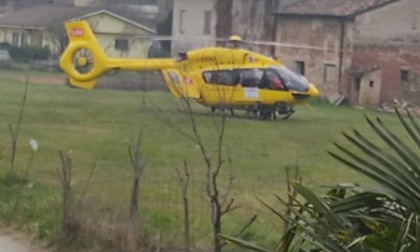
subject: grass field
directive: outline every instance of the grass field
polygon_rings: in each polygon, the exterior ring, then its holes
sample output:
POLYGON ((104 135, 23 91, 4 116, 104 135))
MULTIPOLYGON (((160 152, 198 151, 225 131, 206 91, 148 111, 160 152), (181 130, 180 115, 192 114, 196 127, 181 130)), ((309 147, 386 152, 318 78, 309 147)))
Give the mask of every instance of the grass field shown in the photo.
MULTIPOLYGON (((20 209, 12 214, 10 210, 18 187, 8 186, 3 183, 0 188, 0 211, 3 221, 9 221, 44 238, 52 238, 59 228, 59 182, 56 169, 59 164, 58 149, 73 150, 74 189, 79 192, 84 191, 89 174, 95 167, 95 172, 87 192, 92 196, 94 204, 103 209, 127 209, 133 172, 127 154, 126 140, 136 137, 142 125, 144 129, 142 148, 146 163, 141 189, 141 219, 145 224, 143 231, 155 236, 159 234, 161 240, 176 243, 182 239, 182 206, 175 168, 182 168, 184 159, 188 162, 192 180, 190 188, 193 239, 197 246, 207 246, 210 241, 209 209, 204 200, 204 165, 196 145, 178 133, 177 129, 157 119, 150 107, 154 106, 163 111, 165 118, 185 131, 189 130, 188 124, 176 109, 172 98, 166 92, 130 92, 103 90, 84 91, 56 85, 31 84, 19 140, 16 169, 21 175, 25 169, 31 154, 28 143, 31 138, 36 139, 40 145, 29 176, 35 183, 30 187, 25 187, 20 209)), ((281 224, 255 199, 258 197, 278 207, 272 193, 285 196, 284 166, 299 164, 306 185, 321 191, 320 185, 332 185, 343 182, 371 183, 362 177, 350 171, 326 154, 326 150, 333 150, 333 141, 345 142, 340 132, 350 130, 354 127, 373 136, 364 119, 362 111, 344 107, 337 108, 317 102, 312 111, 304 107, 297 108, 297 113, 287 121, 259 121, 240 118, 228 118, 225 144, 230 148, 233 169, 236 177, 233 195, 242 208, 232 213, 224 219, 226 235, 234 233, 254 214, 259 214, 258 220, 246 234, 247 238, 255 239, 265 243, 274 243, 281 233, 281 224)), ((0 171, 4 176, 10 168, 10 137, 8 123, 16 124, 20 104, 24 89, 24 82, 0 79, 0 171)), ((215 129, 210 116, 206 116, 207 109, 196 104, 195 109, 200 133, 215 158, 215 129)), ((391 127, 400 130, 396 119, 388 114, 379 114, 391 127)), ((370 116, 377 116, 380 112, 364 111, 370 116)))

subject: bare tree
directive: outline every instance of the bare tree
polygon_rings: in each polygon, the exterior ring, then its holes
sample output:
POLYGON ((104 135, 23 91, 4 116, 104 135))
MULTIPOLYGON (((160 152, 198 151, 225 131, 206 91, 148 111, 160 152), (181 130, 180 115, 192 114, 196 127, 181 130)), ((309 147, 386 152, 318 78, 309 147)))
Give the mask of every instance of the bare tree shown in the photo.
POLYGON ((53 45, 56 49, 56 54, 57 52, 59 56, 63 52, 67 46, 69 42, 63 23, 63 22, 58 21, 56 22, 52 22, 52 24, 47 27, 47 30, 51 37, 51 41, 53 45))
POLYGON ((15 129, 11 123, 9 124, 9 128, 12 139, 12 144, 11 163, 11 174, 14 174, 15 162, 16 155, 17 149, 17 143, 19 135, 25 108, 28 94, 29 85, 29 81, 30 77, 28 75, 26 78, 25 84, 25 88, 20 107, 20 111, 19 111, 17 124, 15 129))
MULTIPOLYGON (((209 148, 204 142, 199 131, 199 126, 192 108, 191 101, 182 95, 181 96, 179 111, 185 116, 190 130, 185 130, 171 121, 166 117, 162 117, 160 113, 155 113, 162 122, 168 125, 190 140, 198 146, 203 161, 205 165, 205 198, 211 210, 211 221, 214 239, 213 242, 215 252, 221 252, 224 242, 218 238, 218 234, 222 234, 222 218, 228 213, 237 209, 239 207, 234 205, 235 201, 230 195, 233 187, 235 177, 232 170, 232 162, 228 148, 224 148, 224 141, 227 115, 224 111, 220 113, 213 113, 212 120, 215 126, 216 138, 216 156, 214 160, 211 160, 209 148), (222 189, 221 181, 221 170, 226 167, 228 174, 228 182, 224 189, 222 189)), ((221 111, 222 110, 223 105, 221 105, 221 111)), ((177 91, 182 94, 180 90, 177 91)))
POLYGON ((134 170, 134 177, 133 186, 131 194, 130 204, 129 211, 129 218, 127 238, 126 242, 125 251, 129 252, 133 252, 137 251, 138 247, 137 241, 138 233, 138 218, 139 200, 140 182, 141 176, 144 170, 145 165, 144 164, 142 155, 140 150, 141 144, 142 134, 141 130, 137 139, 136 143, 128 142, 128 151, 131 163, 134 170))
POLYGON ((63 210, 62 217, 62 225, 63 231, 66 236, 70 236, 71 214, 71 199, 72 201, 71 192, 71 186, 72 164, 72 153, 70 152, 66 153, 60 149, 59 153, 61 164, 57 169, 60 179, 62 187, 62 212, 63 210))
POLYGON ((184 214, 184 233, 185 251, 188 252, 190 251, 191 244, 190 237, 190 219, 189 214, 190 216, 189 207, 188 189, 189 185, 190 177, 186 160, 184 160, 184 169, 182 173, 177 168, 177 172, 179 180, 181 191, 181 195, 183 200, 184 214))

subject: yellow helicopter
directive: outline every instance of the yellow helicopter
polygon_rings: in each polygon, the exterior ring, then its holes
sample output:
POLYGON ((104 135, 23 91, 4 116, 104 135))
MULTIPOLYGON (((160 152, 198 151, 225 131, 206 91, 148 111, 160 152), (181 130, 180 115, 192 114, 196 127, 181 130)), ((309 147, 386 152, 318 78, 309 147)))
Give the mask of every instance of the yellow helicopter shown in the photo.
POLYGON ((245 110, 262 119, 277 118, 276 114, 283 115, 285 120, 293 114, 295 105, 305 103, 308 99, 319 95, 317 88, 303 77, 291 71, 278 60, 238 47, 242 39, 238 36, 231 36, 231 47, 211 47, 193 50, 186 53, 181 53, 177 59, 142 59, 108 58, 101 47, 89 25, 86 21, 70 21, 65 24, 66 31, 69 39, 69 44, 60 59, 60 67, 68 76, 70 85, 86 89, 92 89, 100 77, 113 70, 148 71, 160 71, 169 90, 175 97, 180 98, 192 99, 203 105, 210 107, 213 112, 218 109, 231 111, 232 115, 234 110, 245 110))

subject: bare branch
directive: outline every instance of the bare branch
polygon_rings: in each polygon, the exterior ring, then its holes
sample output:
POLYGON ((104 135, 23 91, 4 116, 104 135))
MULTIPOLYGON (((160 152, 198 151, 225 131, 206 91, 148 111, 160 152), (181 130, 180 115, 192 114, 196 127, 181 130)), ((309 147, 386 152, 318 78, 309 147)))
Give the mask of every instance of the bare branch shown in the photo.
POLYGON ((62 225, 63 231, 66 236, 70 235, 71 210, 71 183, 72 163, 72 159, 71 152, 65 153, 61 150, 59 150, 59 155, 61 162, 61 166, 57 168, 61 183, 62 187, 62 206, 63 216, 62 225))
POLYGON ((23 95, 19 113, 18 115, 18 119, 15 131, 10 123, 9 125, 9 129, 11 134, 12 140, 12 144, 11 165, 11 172, 14 172, 17 147, 17 143, 21 125, 26 105, 27 98, 29 86, 29 83, 30 75, 26 76, 25 85, 24 95, 23 95))
POLYGON ((188 168, 186 160, 184 160, 184 170, 182 175, 178 168, 176 169, 178 176, 181 189, 181 195, 183 200, 184 212, 184 234, 185 250, 188 252, 190 251, 190 226, 189 207, 188 190, 189 182, 190 174, 189 176, 188 168))
MULTIPOLYGON (((237 234, 232 237, 236 237, 238 238, 253 224, 257 219, 258 215, 256 213, 241 229, 237 234)), ((227 244, 228 244, 227 242, 223 242, 222 247, 223 247, 227 244)))
POLYGON ((221 214, 222 216, 228 213, 238 209, 242 207, 243 206, 236 205, 238 206, 233 206, 235 200, 232 198, 228 204, 226 205, 225 209, 221 211, 221 214))
POLYGON ((90 172, 84 188, 83 191, 83 193, 84 197, 87 193, 87 191, 88 191, 91 184, 92 179, 95 172, 97 168, 97 165, 95 165, 91 170, 90 172))
POLYGON ((131 193, 131 198, 129 204, 129 223, 126 240, 126 246, 125 251, 130 252, 137 251, 138 247, 137 241, 138 231, 138 218, 139 200, 140 182, 141 176, 144 170, 145 165, 144 164, 142 155, 140 150, 141 146, 142 140, 143 127, 141 127, 135 145, 134 145, 129 141, 127 144, 130 161, 133 167, 134 175, 133 185, 131 193))

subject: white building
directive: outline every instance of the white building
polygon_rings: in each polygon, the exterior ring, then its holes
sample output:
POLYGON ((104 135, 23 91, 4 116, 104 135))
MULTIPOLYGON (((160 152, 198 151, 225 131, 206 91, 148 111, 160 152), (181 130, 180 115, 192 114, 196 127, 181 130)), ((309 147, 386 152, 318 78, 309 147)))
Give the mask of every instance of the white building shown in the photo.
POLYGON ((223 1, 231 1, 231 5, 227 4, 229 9, 221 10, 224 14, 229 13, 228 16, 224 16, 218 21, 217 14, 216 5, 217 0, 174 0, 172 35, 175 39, 172 43, 172 54, 174 55, 180 52, 184 52, 190 49, 200 47, 207 46, 215 44, 216 34, 222 34, 226 39, 228 35, 236 34, 247 40, 272 40, 274 37, 272 25, 274 20, 274 15, 275 9, 299 1, 299 0, 226 0, 223 1), (217 25, 217 21, 222 22, 217 25))
POLYGON ((215 44, 216 34, 216 20, 217 18, 215 8, 216 0, 174 0, 173 15, 172 34, 173 38, 172 47, 172 54, 176 54, 180 52, 184 52, 191 49, 215 44))

